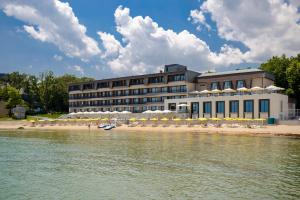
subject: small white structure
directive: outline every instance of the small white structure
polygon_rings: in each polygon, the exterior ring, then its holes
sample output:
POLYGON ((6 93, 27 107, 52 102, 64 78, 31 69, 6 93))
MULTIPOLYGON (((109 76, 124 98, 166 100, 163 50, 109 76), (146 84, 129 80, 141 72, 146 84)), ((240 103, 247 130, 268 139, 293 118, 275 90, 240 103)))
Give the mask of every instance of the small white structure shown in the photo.
POLYGON ((15 118, 18 119, 24 119, 26 116, 26 111, 25 107, 21 106, 22 105, 17 105, 16 107, 12 109, 12 112, 15 118))

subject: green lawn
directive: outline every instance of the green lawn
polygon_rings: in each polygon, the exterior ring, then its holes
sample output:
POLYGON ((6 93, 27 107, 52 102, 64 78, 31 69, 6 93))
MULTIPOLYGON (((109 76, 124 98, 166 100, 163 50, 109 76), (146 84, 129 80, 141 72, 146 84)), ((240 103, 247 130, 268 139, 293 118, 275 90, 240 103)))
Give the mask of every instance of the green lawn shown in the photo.
POLYGON ((15 119, 10 118, 12 117, 4 116, 0 116, 0 121, 11 121, 15 119))
POLYGON ((45 117, 55 119, 65 114, 61 113, 54 113, 52 114, 40 114, 32 116, 29 116, 28 114, 27 119, 29 120, 33 120, 38 118, 36 117, 45 117))
MULTIPOLYGON (((65 114, 63 113, 55 113, 51 114, 43 114, 31 115, 27 115, 26 121, 27 120, 36 120, 41 117, 45 117, 53 119, 55 119, 65 114)), ((11 117, 5 116, 0 116, 0 121, 8 121, 17 120, 12 118, 11 117)))

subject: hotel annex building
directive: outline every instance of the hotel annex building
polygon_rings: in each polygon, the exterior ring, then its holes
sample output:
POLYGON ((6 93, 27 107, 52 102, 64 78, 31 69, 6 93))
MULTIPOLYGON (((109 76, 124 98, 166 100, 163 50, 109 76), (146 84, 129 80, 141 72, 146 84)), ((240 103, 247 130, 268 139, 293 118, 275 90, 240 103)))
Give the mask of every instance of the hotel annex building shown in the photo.
POLYGON ((184 66, 176 64, 165 65, 164 71, 159 73, 98 80, 88 82, 69 84, 69 112, 90 111, 129 111, 135 113, 140 113, 149 110, 162 110, 166 109, 179 112, 185 112, 189 113, 190 117, 216 117, 265 118, 269 117, 280 118, 288 114, 288 96, 277 93, 263 92, 231 93, 196 95, 191 95, 192 91, 217 90, 224 90, 230 88, 235 90, 243 87, 247 88, 258 87, 264 88, 274 84, 274 77, 270 74, 264 71, 257 69, 249 69, 215 73, 201 73, 189 70, 184 66))

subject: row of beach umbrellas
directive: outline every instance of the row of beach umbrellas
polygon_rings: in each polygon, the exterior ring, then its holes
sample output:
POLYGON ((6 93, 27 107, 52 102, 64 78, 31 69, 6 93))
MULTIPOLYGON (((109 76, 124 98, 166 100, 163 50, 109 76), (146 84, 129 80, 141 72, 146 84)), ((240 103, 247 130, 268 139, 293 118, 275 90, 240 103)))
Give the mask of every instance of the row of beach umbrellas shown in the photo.
POLYGON ((265 88, 263 88, 256 86, 249 89, 245 87, 238 88, 237 90, 231 89, 233 88, 229 88, 222 90, 216 89, 209 91, 210 90, 205 90, 198 92, 200 91, 193 91, 189 93, 191 94, 196 94, 194 95, 201 94, 218 93, 225 92, 223 93, 227 93, 240 92, 249 92, 253 91, 254 92, 266 90, 271 91, 277 91, 284 90, 284 88, 279 87, 272 85, 269 86, 265 88))
MULTIPOLYGON (((96 111, 98 112, 92 111, 86 111, 82 112, 76 112, 78 113, 73 112, 68 115, 87 115, 104 114, 130 114, 133 112, 125 111, 120 111, 122 112, 116 111, 111 111, 113 112, 107 111, 104 112, 100 111, 96 111)), ((149 110, 147 110, 142 113, 147 114, 165 114, 172 113, 172 111, 168 110, 153 110, 155 111, 149 110)))
POLYGON ((121 111, 123 112, 115 111, 111 111, 113 112, 108 111, 102 112, 104 111, 96 111, 98 112, 92 111, 87 111, 81 112, 81 111, 76 113, 74 112, 73 112, 68 115, 77 115, 84 114, 82 115, 87 114, 87 115, 100 114, 128 114, 132 113, 128 111, 121 111))
POLYGON ((266 121, 266 119, 260 118, 255 119, 241 118, 185 118, 187 119, 176 118, 170 119, 165 117, 160 119, 159 119, 155 117, 153 118, 148 119, 146 118, 141 118, 139 119, 135 118, 131 118, 128 120, 132 122, 139 121, 149 121, 147 120, 154 121, 197 121, 195 120, 204 121, 237 121, 266 121))

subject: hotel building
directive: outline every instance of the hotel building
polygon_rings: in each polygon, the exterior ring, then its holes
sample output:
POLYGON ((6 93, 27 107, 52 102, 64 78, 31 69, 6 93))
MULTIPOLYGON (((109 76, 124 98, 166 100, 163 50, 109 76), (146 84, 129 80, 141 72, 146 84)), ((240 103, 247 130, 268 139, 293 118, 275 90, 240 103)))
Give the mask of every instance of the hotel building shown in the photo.
POLYGON ((199 73, 194 71, 188 70, 186 66, 174 64, 172 65, 166 65, 163 72, 159 73, 99 80, 83 83, 71 84, 69 87, 69 112, 88 111, 129 111, 135 113, 139 113, 148 110, 162 110, 166 109, 186 114, 190 117, 196 118, 197 117, 216 117, 221 118, 228 117, 251 118, 265 118, 272 117, 280 119, 287 115, 288 109, 288 96, 277 93, 262 91, 233 92, 227 93, 209 93, 194 95, 192 91, 202 91, 206 90, 211 91, 224 90, 229 88, 236 90, 243 87, 248 88, 259 87, 264 88, 274 84, 274 79, 273 75, 258 69, 248 69, 231 71, 216 73, 199 73))
POLYGON ((164 99, 173 99, 186 98, 189 92, 195 90, 195 85, 194 80, 200 73, 188 70, 186 66, 175 64, 172 65, 166 65, 163 72, 159 73, 143 75, 116 78, 99 80, 83 83, 69 85, 69 112, 88 111, 124 111, 124 110, 136 113, 142 112, 148 110, 164 110, 164 99))

